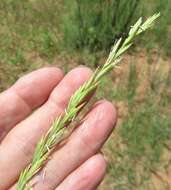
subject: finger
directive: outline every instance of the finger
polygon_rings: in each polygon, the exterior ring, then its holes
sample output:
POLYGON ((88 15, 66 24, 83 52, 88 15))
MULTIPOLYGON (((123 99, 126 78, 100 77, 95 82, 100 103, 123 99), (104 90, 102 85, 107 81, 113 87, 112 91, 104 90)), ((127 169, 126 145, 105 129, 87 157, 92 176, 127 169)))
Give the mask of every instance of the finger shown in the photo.
POLYGON ((67 143, 67 144, 53 154, 51 158, 43 170, 36 176, 32 180, 30 184, 35 184, 34 189, 37 190, 41 189, 42 190, 52 190, 66 177, 73 171, 89 158, 93 155, 98 152, 106 140, 109 136, 116 122, 116 112, 113 106, 110 102, 104 100, 97 103, 92 110, 86 117, 84 121, 77 129, 70 138, 67 143), (43 179, 44 173, 47 173, 43 179))
MULTIPOLYGON (((106 162, 104 158, 101 154, 98 154, 93 156, 84 163, 77 169, 68 176, 55 190, 88 190, 97 189, 95 188, 99 185, 103 178, 105 174, 106 170, 106 162)), ((10 189, 10 190, 14 190, 16 189, 16 185, 11 188, 10 189)), ((44 175, 46 175, 45 173, 44 175)), ((33 187, 34 189, 34 186, 33 187)))
POLYGON ((50 67, 46 68, 40 69, 29 74, 25 76, 20 79, 10 88, 4 92, 0 94, 0 107, 2 108, 0 114, 0 142, 2 139, 9 131, 14 125, 23 119, 27 116, 36 108, 46 101, 49 95, 52 90, 59 82, 62 78, 62 73, 59 69, 50 67))
POLYGON ((106 162, 102 155, 98 154, 94 156, 93 156, 84 163, 77 169, 68 176, 55 190, 91 190, 96 188, 102 180, 105 174, 106 168, 106 162))
POLYGON ((55 117, 59 116, 64 110, 67 103, 74 91, 79 88, 81 84, 82 84, 90 77, 91 73, 90 69, 86 68, 77 68, 68 73, 59 84, 53 91, 50 96, 48 101, 40 108, 30 116, 11 131, 4 140, 0 148, 0 178, 3 183, 0 183, 0 190, 5 189, 10 184, 14 182, 17 178, 22 169, 26 167, 26 165, 30 162, 36 145, 41 136, 49 129, 50 125, 55 117), (5 177, 8 176, 8 178, 5 177), (10 170, 9 168, 10 165, 10 170))

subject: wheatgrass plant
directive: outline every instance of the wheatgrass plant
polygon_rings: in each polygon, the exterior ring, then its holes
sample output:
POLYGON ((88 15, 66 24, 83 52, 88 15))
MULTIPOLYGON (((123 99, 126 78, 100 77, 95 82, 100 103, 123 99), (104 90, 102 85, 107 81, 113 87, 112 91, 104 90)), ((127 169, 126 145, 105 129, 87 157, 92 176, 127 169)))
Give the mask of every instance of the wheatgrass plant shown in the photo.
POLYGON ((53 123, 50 129, 45 136, 42 137, 36 148, 33 158, 32 162, 21 174, 17 186, 17 190, 32 189, 28 184, 32 177, 41 169, 48 159, 50 155, 54 149, 56 144, 59 143, 59 140, 62 134, 67 130, 66 126, 68 126, 76 117, 79 112, 84 106, 86 103, 86 97, 95 90, 101 81, 102 77, 104 76, 117 66, 121 59, 123 54, 132 46, 134 40, 137 36, 151 27, 156 19, 160 16, 160 12, 150 17, 144 22, 143 22, 141 17, 131 28, 126 39, 119 39, 114 45, 105 64, 101 67, 97 68, 92 77, 77 90, 71 98, 67 107, 64 114, 57 118, 53 123))

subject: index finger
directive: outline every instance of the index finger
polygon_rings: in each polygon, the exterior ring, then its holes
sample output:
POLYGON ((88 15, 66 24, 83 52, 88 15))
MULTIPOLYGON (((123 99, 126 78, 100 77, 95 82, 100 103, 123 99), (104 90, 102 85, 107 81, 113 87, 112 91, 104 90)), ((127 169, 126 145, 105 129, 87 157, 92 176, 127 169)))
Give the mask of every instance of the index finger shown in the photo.
POLYGON ((0 116, 0 142, 3 138, 13 127, 15 125, 22 120, 27 116, 35 109, 45 102, 48 98, 50 94, 53 89, 60 81, 62 79, 63 75, 60 69, 53 67, 49 67, 47 68, 43 68, 35 71, 23 77, 16 82, 12 87, 0 94, 0 109, 1 107, 0 116))

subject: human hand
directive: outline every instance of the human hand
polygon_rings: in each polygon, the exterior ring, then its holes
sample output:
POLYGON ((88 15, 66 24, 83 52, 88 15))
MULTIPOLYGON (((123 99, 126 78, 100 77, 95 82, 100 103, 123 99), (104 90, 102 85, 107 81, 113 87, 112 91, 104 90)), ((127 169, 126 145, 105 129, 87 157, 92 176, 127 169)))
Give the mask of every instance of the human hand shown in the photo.
MULTIPOLYGON (((79 67, 74 69, 64 76, 60 70, 56 68, 44 68, 33 72, 19 79, 12 87, 0 94, 0 143, 0 190, 16 190, 16 183, 21 171, 31 162, 35 147, 42 135, 46 133, 50 126, 53 118, 57 117, 64 111, 71 96, 85 81, 89 79, 92 73, 87 67, 79 67)), ((79 125, 67 140, 65 144, 61 147, 56 148, 48 162, 40 172, 31 180, 30 185, 32 185, 34 190, 94 190, 102 180, 105 174, 106 166, 106 162, 101 154, 98 153, 110 134, 116 122, 116 112, 111 103, 105 100, 103 100, 96 103, 85 117, 83 123, 79 125)))

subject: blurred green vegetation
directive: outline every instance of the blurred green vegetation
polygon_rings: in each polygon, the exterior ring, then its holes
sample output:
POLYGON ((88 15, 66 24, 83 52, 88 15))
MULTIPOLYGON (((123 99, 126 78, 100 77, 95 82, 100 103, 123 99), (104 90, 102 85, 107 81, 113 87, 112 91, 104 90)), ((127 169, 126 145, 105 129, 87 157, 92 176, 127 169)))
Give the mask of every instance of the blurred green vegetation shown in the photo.
POLYGON ((91 51, 96 51, 100 49, 104 50, 108 50, 117 38, 121 36, 126 33, 132 22, 137 18, 136 11, 138 10, 138 6, 141 2, 141 0, 124 0, 120 1, 114 0, 109 1, 99 0, 72 0, 68 1, 66 0, 64 4, 67 14, 64 14, 64 19, 62 25, 63 25, 64 41, 64 45, 66 45, 70 48, 76 49, 87 48, 91 51))
POLYGON ((61 1, 49 0, 48 2, 44 0, 40 1, 41 0, 0 0, 0 23, 1 27, 0 34, 0 45, 1 49, 0 56, 1 61, 13 64, 22 64, 27 61, 24 56, 28 52, 38 52, 40 56, 51 62, 60 52, 73 51, 78 48, 81 49, 87 49, 91 52, 101 50, 105 52, 108 52, 111 45, 119 36, 124 36, 129 27, 139 16, 146 15, 151 15, 155 12, 161 12, 160 27, 156 26, 151 33, 149 33, 142 38, 142 46, 146 46, 149 50, 157 47, 157 45, 165 49, 166 54, 171 55, 170 48, 171 41, 170 30, 171 5, 168 0, 151 0, 147 1, 135 0, 119 0, 105 1, 101 0, 89 1, 86 0, 80 1, 73 0, 69 1, 61 1))
POLYGON ((97 95, 98 98, 105 97, 116 103, 118 108, 119 116, 118 127, 111 137, 104 149, 109 160, 108 174, 100 189, 107 190, 149 190, 157 189, 155 177, 160 181, 159 189, 169 189, 167 182, 160 173, 164 174, 168 172, 171 159, 171 121, 170 117, 171 111, 171 69, 170 65, 171 47, 171 5, 170 0, 112 0, 108 1, 96 0, 47 0, 0 0, 0 80, 1 84, 0 89, 2 90, 14 82, 18 77, 24 73, 48 64, 54 64, 63 68, 65 71, 80 64, 84 64, 93 67, 103 63, 109 50, 111 44, 120 36, 125 35, 130 25, 141 15, 145 17, 151 15, 155 12, 161 12, 161 17, 155 27, 149 32, 138 40, 137 45, 126 56, 124 63, 107 77, 102 83, 97 95))
POLYGON ((170 0, 149 0, 151 1, 144 0, 143 3, 143 15, 149 16, 150 14, 151 16, 151 12, 161 12, 161 16, 162 15, 159 20, 159 26, 155 26, 152 33, 151 32, 150 39, 147 33, 144 38, 143 45, 144 45, 149 49, 155 48, 157 43, 159 45, 157 46, 164 50, 164 53, 169 56, 171 56, 171 37, 170 32, 171 34, 171 27, 170 29, 171 23, 171 4, 170 0), (149 38, 150 40, 150 41, 148 40, 149 38))
POLYGON ((116 39, 127 34, 127 32, 131 24, 134 23, 137 18, 143 15, 144 16, 151 15, 155 12, 161 12, 162 15, 160 19, 160 27, 156 26, 153 31, 151 35, 151 39, 150 44, 148 38, 144 37, 142 45, 145 44, 148 49, 154 48, 157 44, 165 48, 166 54, 171 54, 170 50, 171 38, 169 34, 170 27, 171 7, 169 0, 152 0, 148 1, 134 0, 113 0, 109 1, 99 0, 90 1, 84 0, 74 0, 68 1, 66 0, 64 4, 65 8, 64 18, 62 23, 64 46, 71 50, 79 49, 83 49, 87 48, 91 52, 95 52, 99 50, 108 51, 111 46, 116 39))
POLYGON ((1 27, 0 34, 1 32, 0 39, 0 45, 1 49, 0 56, 1 61, 5 61, 6 63, 17 64, 23 64, 25 55, 28 52, 35 51, 39 53, 43 57, 49 60, 53 59, 57 53, 59 30, 58 32, 59 20, 60 16, 58 11, 60 8, 58 1, 35 1, 22 0, 24 1, 18 0, 14 1, 10 0, 2 0, 0 3, 0 21, 1 27))

